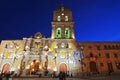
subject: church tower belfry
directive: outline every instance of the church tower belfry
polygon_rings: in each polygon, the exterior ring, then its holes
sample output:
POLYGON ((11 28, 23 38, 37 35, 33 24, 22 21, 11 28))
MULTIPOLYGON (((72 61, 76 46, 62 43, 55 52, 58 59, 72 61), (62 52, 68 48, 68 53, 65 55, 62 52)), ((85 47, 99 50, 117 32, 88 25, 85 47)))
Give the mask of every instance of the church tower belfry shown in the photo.
POLYGON ((74 23, 72 19, 72 11, 62 5, 61 6, 55 9, 53 13, 52 29, 52 37, 51 35, 52 39, 74 39, 75 38, 74 35, 74 23))

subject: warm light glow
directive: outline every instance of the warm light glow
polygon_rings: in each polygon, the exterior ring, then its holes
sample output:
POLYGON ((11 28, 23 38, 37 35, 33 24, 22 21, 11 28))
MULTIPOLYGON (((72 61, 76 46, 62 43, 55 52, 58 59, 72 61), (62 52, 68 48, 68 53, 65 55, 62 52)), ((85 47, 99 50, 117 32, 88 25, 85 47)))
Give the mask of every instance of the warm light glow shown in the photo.
POLYGON ((49 48, 47 47, 49 46, 45 46, 45 49, 49 48))
POLYGON ((55 46, 55 48, 58 48, 58 46, 55 46))
POLYGON ((91 57, 90 60, 91 61, 95 61, 97 59, 95 57, 91 57))
POLYGON ((25 68, 28 69, 29 69, 30 65, 29 65, 25 68))
POLYGON ((40 64, 39 67, 40 70, 42 68, 40 64))
POLYGON ((50 48, 53 52, 55 50, 56 42, 53 42, 50 48))
POLYGON ((40 61, 37 60, 36 62, 38 63, 40 61))
POLYGON ((33 62, 30 64, 33 65, 33 62))
POLYGON ((20 66, 18 66, 18 69, 20 69, 20 66))
POLYGON ((56 66, 53 70, 56 71, 57 71, 57 70, 56 66))
POLYGON ((69 48, 71 48, 71 45, 69 45, 69 48))
POLYGON ((49 49, 48 46, 45 46, 44 49, 46 51, 50 50, 49 49))
POLYGON ((10 48, 13 48, 13 45, 10 45, 10 48))
POLYGON ((11 68, 10 72, 11 71, 15 71, 15 68, 11 68))
POLYGON ((37 40, 38 39, 41 37, 37 36, 37 40))
POLYGON ((2 55, 4 54, 0 54, 0 57, 4 56, 2 55))
POLYGON ((16 46, 17 49, 19 49, 19 46, 16 46))
POLYGON ((55 54, 55 58, 57 55, 58 54, 55 54))
POLYGON ((52 39, 54 39, 54 36, 52 36, 52 39))
POLYGON ((71 56, 70 52, 69 55, 70 56, 71 56))
POLYGON ((50 48, 49 51, 52 51, 50 48))
POLYGON ((62 43, 61 46, 62 48, 65 47, 65 43, 62 43))
POLYGON ((75 39, 74 35, 72 33, 72 38, 75 39))
POLYGON ((65 13, 60 14, 63 16, 64 14, 65 13))
POLYGON ((51 69, 51 67, 49 65, 47 69, 51 69))
POLYGON ((24 47, 27 49, 29 49, 29 46, 24 47))

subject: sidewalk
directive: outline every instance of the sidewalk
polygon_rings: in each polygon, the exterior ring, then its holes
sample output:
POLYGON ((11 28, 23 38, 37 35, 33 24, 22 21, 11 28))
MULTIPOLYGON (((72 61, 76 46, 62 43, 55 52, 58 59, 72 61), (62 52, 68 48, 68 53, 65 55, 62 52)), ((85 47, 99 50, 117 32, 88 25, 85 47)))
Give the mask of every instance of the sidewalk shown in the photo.
MULTIPOLYGON (((84 76, 78 77, 67 77, 66 80, 120 80, 120 74, 116 73, 118 74, 113 73, 115 74, 107 75, 108 74, 104 75, 106 74, 102 75, 104 74, 100 75, 96 75, 86 76, 82 77, 84 76)), ((26 76, 22 77, 14 77, 8 79, 10 80, 59 80, 59 78, 45 77, 31 76, 26 76)), ((1 79, 4 80, 6 80, 6 78, 1 79)))
POLYGON ((113 73, 110 75, 106 74, 102 74, 96 75, 87 76, 87 79, 92 80, 120 80, 120 73, 113 73))

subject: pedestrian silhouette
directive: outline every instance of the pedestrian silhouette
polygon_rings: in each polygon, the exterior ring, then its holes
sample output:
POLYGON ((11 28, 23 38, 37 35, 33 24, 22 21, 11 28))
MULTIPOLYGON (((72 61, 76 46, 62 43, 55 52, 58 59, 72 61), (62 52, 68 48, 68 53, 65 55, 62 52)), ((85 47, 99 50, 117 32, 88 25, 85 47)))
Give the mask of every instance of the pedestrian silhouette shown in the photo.
POLYGON ((65 72, 60 71, 59 76, 59 80, 66 80, 66 76, 65 72))

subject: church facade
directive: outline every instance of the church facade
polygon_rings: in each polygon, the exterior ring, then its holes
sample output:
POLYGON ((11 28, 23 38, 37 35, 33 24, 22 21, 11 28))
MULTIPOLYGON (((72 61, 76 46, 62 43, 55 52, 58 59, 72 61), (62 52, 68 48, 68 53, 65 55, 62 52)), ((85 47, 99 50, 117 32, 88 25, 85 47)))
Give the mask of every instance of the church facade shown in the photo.
POLYGON ((75 41, 74 30, 74 23, 72 17, 72 11, 67 8, 63 6, 59 6, 61 7, 56 8, 53 13, 53 20, 51 23, 52 27, 52 31, 51 38, 46 38, 39 32, 37 32, 34 36, 34 37, 20 39, 18 40, 3 40, 1 41, 0 50, 0 72, 2 73, 6 73, 10 71, 13 71, 18 74, 25 75, 40 74, 47 73, 51 73, 55 72, 60 73, 58 72, 62 71, 68 74, 78 75, 81 73, 91 74, 98 73, 106 73, 109 71, 115 72, 119 72, 120 70, 120 42, 77 42, 75 41))

